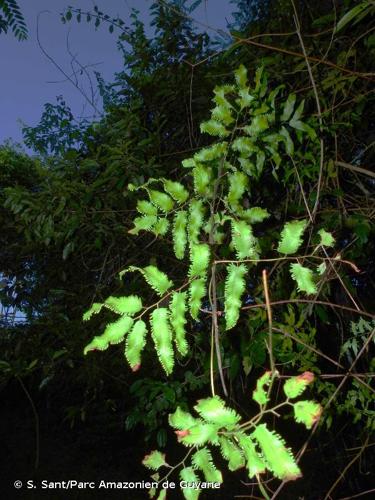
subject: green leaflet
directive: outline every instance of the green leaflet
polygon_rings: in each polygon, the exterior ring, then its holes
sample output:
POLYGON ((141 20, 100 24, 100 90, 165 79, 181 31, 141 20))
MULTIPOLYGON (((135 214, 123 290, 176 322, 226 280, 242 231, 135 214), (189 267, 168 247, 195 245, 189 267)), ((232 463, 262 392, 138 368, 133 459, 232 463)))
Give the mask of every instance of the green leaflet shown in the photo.
POLYGON ((146 343, 146 324, 141 320, 137 320, 132 329, 128 335, 126 339, 125 348, 125 356, 132 370, 133 371, 137 371, 141 364, 141 353, 146 343))
POLYGON ((225 407, 225 403, 217 396, 212 397, 200 400, 198 402, 194 407, 201 417, 208 422, 215 424, 219 427, 225 427, 229 429, 233 428, 240 420, 240 416, 232 409, 225 407))
POLYGON ((328 232, 323 229, 320 229, 318 232, 319 236, 320 234, 321 241, 321 245, 331 247, 334 245, 335 241, 335 240, 331 233, 328 232))
POLYGON ((202 228, 204 217, 205 209, 202 201, 193 199, 190 203, 189 211, 188 232, 189 242, 190 244, 197 243, 199 238, 200 232, 202 228))
POLYGON ((161 467, 167 465, 168 465, 165 460, 165 454, 164 454, 157 450, 153 450, 150 454, 145 456, 142 462, 142 464, 148 468, 153 470, 157 470, 161 467))
POLYGON ((296 95, 294 94, 289 94, 287 100, 284 104, 283 112, 281 116, 281 121, 287 121, 291 118, 294 108, 296 100, 296 95))
MULTIPOLYGON (((192 484, 196 484, 198 485, 200 481, 198 476, 195 473, 192 467, 184 467, 180 472, 180 477, 181 481, 192 484)), ((201 490, 197 488, 198 489, 192 488, 182 488, 182 490, 185 500, 198 500, 201 490)))
POLYGON ((138 200, 137 205, 137 211, 144 215, 149 215, 154 216, 152 215, 157 215, 157 208, 150 202, 146 200, 138 200))
POLYGON ((303 393, 306 388, 314 379, 314 374, 310 372, 305 372, 298 376, 289 378, 284 384, 283 389, 286 396, 291 399, 297 397, 303 393))
POLYGON ((197 195, 208 197, 212 194, 212 168, 201 164, 197 164, 193 171, 194 190, 197 195))
POLYGON ((83 321, 87 321, 93 316, 91 315, 97 314, 100 312, 104 304, 100 303, 93 303, 91 307, 83 314, 83 321))
POLYGON ((229 125, 234 122, 234 119, 232 115, 232 106, 227 102, 228 106, 223 104, 217 106, 212 110, 211 115, 214 120, 221 122, 225 125, 229 125))
POLYGON ((289 121, 289 125, 297 130, 303 131, 303 132, 307 133, 310 138, 310 139, 314 141, 317 137, 315 130, 312 127, 305 123, 299 120, 295 120, 293 119, 289 121))
POLYGON ((206 293, 205 279, 201 278, 200 279, 196 279, 190 284, 189 295, 190 295, 189 300, 189 305, 190 313, 193 319, 197 320, 202 301, 206 293))
POLYGON ((128 296, 120 297, 115 297, 111 296, 106 299, 104 305, 106 307, 114 312, 118 314, 127 314, 132 315, 138 313, 142 308, 142 302, 141 298, 135 295, 128 296))
POLYGON ((187 224, 187 211, 177 211, 174 221, 172 233, 173 237, 174 251, 175 254, 178 259, 183 259, 185 254, 185 250, 187 242, 186 226, 187 224))
POLYGON ((176 201, 180 204, 185 202, 189 196, 189 193, 181 183, 172 181, 167 179, 163 179, 164 188, 167 193, 176 201))
POLYGON ((234 73, 235 79, 237 84, 240 89, 246 89, 248 85, 248 81, 247 70, 243 64, 242 63, 234 73))
POLYGON ((272 376, 272 372, 270 371, 266 371, 257 381, 256 389, 253 392, 253 399, 261 406, 266 404, 269 400, 269 399, 266 389, 265 391, 265 387, 268 387, 271 381, 272 376))
POLYGON ((238 446, 232 441, 228 438, 224 436, 220 436, 219 441, 222 455, 228 462, 228 467, 230 471, 234 471, 244 466, 245 464, 245 460, 243 454, 238 446))
POLYGON ((284 226, 282 230, 279 244, 277 249, 280 253, 287 254, 292 254, 296 252, 299 248, 302 242, 302 236, 306 228, 307 224, 307 220, 302 220, 298 221, 287 222, 284 226))
POLYGON ((134 227, 128 231, 131 234, 138 235, 138 234, 141 230, 150 231, 154 225, 157 221, 157 217, 154 215, 144 215, 146 216, 142 216, 134 218, 133 223, 134 223, 134 227))
POLYGON ((240 199, 243 195, 247 187, 248 182, 248 178, 243 172, 237 171, 229 175, 228 179, 229 183, 229 190, 227 198, 229 204, 233 209, 237 209, 240 199))
POLYGON ((252 227, 245 222, 241 220, 237 221, 231 218, 232 228, 232 242, 234 247, 236 251, 236 255, 238 259, 245 259, 247 258, 258 259, 259 255, 258 250, 258 242, 257 238, 253 234, 252 227))
POLYGON ((229 135, 230 133, 225 127, 222 123, 214 119, 209 120, 201 123, 200 125, 200 129, 202 133, 208 133, 209 135, 218 137, 223 138, 229 135))
POLYGON ((248 157, 252 155, 254 153, 258 153, 259 149, 254 143, 252 139, 247 137, 238 137, 232 142, 231 147, 233 150, 238 152, 244 157, 248 157))
POLYGON ((194 155, 194 159, 198 162, 206 162, 210 161, 215 160, 224 156, 227 150, 228 143, 224 141, 202 149, 194 155))
POLYGON ((294 144, 287 129, 283 126, 282 126, 280 131, 280 135, 283 136, 285 145, 286 152, 287 152, 289 156, 293 156, 294 152, 294 144))
POLYGON ((286 448, 285 443, 282 438, 275 433, 268 430, 266 424, 258 424, 252 435, 258 443, 261 449, 267 464, 267 468, 278 478, 285 481, 294 480, 301 477, 301 472, 294 458, 290 449, 286 448))
POLYGON ((221 472, 217 469, 213 462, 213 459, 210 450, 207 448, 202 448, 192 455, 192 461, 193 467, 201 470, 202 471, 207 482, 216 482, 220 483, 223 481, 221 472))
POLYGON ((256 177, 257 175, 256 165, 251 161, 246 158, 239 157, 238 160, 240 164, 242 169, 248 176, 252 177, 256 177))
POLYGON ((263 220, 270 217, 270 215, 267 210, 260 207, 251 207, 253 208, 241 211, 241 217, 245 219, 250 224, 258 223, 263 222, 263 220))
POLYGON ((197 424, 191 427, 185 432, 180 433, 178 440, 182 443, 187 446, 202 446, 207 443, 214 444, 218 444, 218 434, 219 426, 209 423, 205 423, 199 420, 197 424))
POLYGON ((199 422, 199 420, 194 418, 190 413, 184 411, 178 406, 174 413, 169 415, 169 424, 174 428, 180 430, 187 430, 194 426, 196 426, 199 422))
POLYGON ((243 452, 246 459, 249 478, 251 478, 266 471, 266 465, 263 459, 256 450, 255 445, 251 437, 245 434, 240 433, 238 436, 238 443, 243 452))
POLYGON ((187 292, 174 292, 172 295, 172 299, 169 306, 170 308, 170 321, 173 328, 175 334, 174 338, 177 350, 182 356, 186 356, 188 352, 188 345, 186 339, 185 325, 187 321, 185 317, 186 309, 187 308, 186 304, 187 292))
POLYGON ((157 236, 162 236, 166 234, 169 228, 169 221, 165 218, 158 218, 152 229, 152 232, 157 236))
POLYGON ((168 490, 164 488, 162 489, 161 489, 157 498, 157 500, 166 500, 167 491, 168 490))
POLYGON ((105 350, 111 344, 117 344, 123 341, 126 334, 130 329, 134 321, 131 317, 124 315, 115 322, 108 324, 105 329, 101 336, 94 337, 93 341, 88 344, 84 349, 84 355, 93 350, 105 350))
POLYGON ((241 306, 241 298, 246 286, 245 277, 247 270, 246 266, 243 264, 237 265, 232 263, 227 266, 228 275, 225 284, 225 312, 226 330, 233 328, 237 323, 241 306))
POLYGON ((209 245, 204 243, 198 244, 195 243, 190 245, 190 261, 189 276, 190 278, 197 277, 205 278, 207 275, 207 273, 211 255, 209 245))
POLYGON ((172 374, 174 363, 174 354, 172 344, 172 335, 168 319, 168 310, 165 308, 156 308, 151 314, 150 318, 152 337, 153 338, 157 354, 162 365, 167 375, 172 374))
POLYGON ((88 352, 97 350, 102 351, 106 350, 108 348, 109 344, 108 340, 102 336, 95 336, 93 340, 84 348, 84 354, 85 356, 88 352))
POLYGON ((301 401, 294 403, 293 407, 294 411, 294 418, 297 422, 302 423, 309 429, 319 420, 323 410, 320 404, 313 401, 305 400, 306 401, 301 401))
POLYGON ((139 271, 144 277, 147 283, 161 296, 173 286, 173 282, 169 280, 167 275, 163 272, 159 270, 156 266, 151 265, 143 268, 135 267, 137 266, 130 266, 124 270, 119 273, 120 278, 127 272, 139 271))
POLYGON ((244 127, 244 131, 249 135, 255 137, 257 136, 269 128, 269 124, 268 119, 266 115, 258 115, 260 116, 255 116, 252 120, 250 125, 244 127))
POLYGON ((170 212, 173 209, 174 203, 171 197, 168 195, 159 191, 148 189, 148 192, 150 200, 155 206, 159 208, 166 213, 170 212))
POLYGON ((297 282, 297 286, 299 291, 303 291, 309 294, 313 294, 317 293, 317 287, 314 281, 314 277, 313 273, 310 269, 305 267, 298 263, 293 263, 295 264, 291 264, 290 269, 292 278, 297 282))

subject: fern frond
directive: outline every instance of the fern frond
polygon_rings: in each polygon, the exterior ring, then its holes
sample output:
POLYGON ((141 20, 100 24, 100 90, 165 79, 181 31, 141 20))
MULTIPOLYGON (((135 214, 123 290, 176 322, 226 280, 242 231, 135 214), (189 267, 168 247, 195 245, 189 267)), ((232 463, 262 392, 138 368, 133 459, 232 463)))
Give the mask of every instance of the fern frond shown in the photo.
POLYGON ((91 319, 92 315, 97 314, 100 312, 104 304, 100 303, 93 303, 91 307, 83 314, 83 321, 87 321, 91 319))
POLYGON ((172 344, 172 335, 169 323, 169 319, 168 310, 165 308, 157 308, 151 313, 150 318, 151 330, 157 354, 161 364, 167 375, 172 374, 174 363, 174 354, 172 344))
POLYGON ((195 194, 207 197, 211 195, 212 189, 212 171, 211 167, 200 164, 197 164, 193 171, 193 176, 194 188, 195 194))
POLYGON ((145 322, 141 320, 137 320, 132 329, 128 335, 126 339, 125 348, 125 356, 132 370, 133 371, 137 371, 141 364, 141 353, 146 343, 146 339, 145 339, 147 328, 145 322))
POLYGON ((150 202, 146 200, 138 200, 136 209, 137 207, 138 212, 139 212, 144 215, 149 215, 153 216, 157 215, 157 208, 150 202))
POLYGON ((189 193, 181 183, 173 181, 167 179, 163 179, 163 183, 165 191, 178 203, 180 204, 185 202, 189 196, 189 193))
POLYGON ((241 89, 238 92, 239 97, 236 101, 240 108, 242 110, 247 107, 251 106, 251 105, 255 98, 253 95, 251 95, 249 91, 250 90, 247 86, 247 88, 241 89))
POLYGON ((240 449, 233 441, 228 438, 224 436, 219 436, 219 442, 222 455, 228 462, 228 467, 230 471, 234 471, 244 466, 245 464, 245 460, 243 455, 240 449))
POLYGON ((266 471, 266 465, 263 459, 260 455, 256 450, 254 441, 246 434, 241 433, 237 435, 238 437, 238 443, 243 452, 246 459, 249 479, 266 471))
POLYGON ((243 195, 246 190, 248 182, 248 178, 243 172, 237 171, 229 175, 228 179, 229 183, 229 191, 227 197, 228 202, 232 209, 237 209, 239 201, 243 195))
POLYGON ((189 211, 188 232, 189 241, 190 245, 195 244, 193 243, 198 243, 200 232, 202 228, 204 220, 205 209, 202 201, 194 199, 190 203, 189 211))
POLYGON ((107 308, 118 314, 125 314, 132 315, 138 312, 142 309, 142 301, 140 297, 135 295, 128 296, 120 297, 115 297, 111 296, 106 299, 104 304, 106 308, 107 308))
POLYGON ((207 275, 207 273, 211 255, 209 245, 204 243, 198 244, 195 243, 190 245, 190 261, 189 276, 190 278, 197 277, 205 278, 207 275))
POLYGON ((268 430, 266 424, 258 424, 252 435, 258 443, 262 451, 267 464, 267 468, 278 478, 285 481, 294 480, 301 477, 301 472, 296 462, 290 449, 286 448, 284 440, 277 434, 268 430))
POLYGON ((194 155, 194 159, 198 162, 205 162, 212 161, 216 159, 221 158, 225 155, 228 147, 228 143, 224 141, 202 149, 194 155))
POLYGON ((216 425, 220 428, 225 427, 228 429, 233 429, 240 419, 240 416, 232 409, 226 407, 224 401, 217 396, 208 398, 197 401, 199 402, 193 407, 201 417, 208 422, 216 425))
POLYGON ((207 448, 202 448, 192 455, 192 461, 193 467, 202 471, 207 482, 216 482, 220 483, 223 481, 221 472, 217 469, 213 462, 213 459, 210 450, 207 448))
POLYGON ((128 231, 131 234, 138 235, 139 231, 143 230, 147 231, 151 231, 153 226, 157 221, 157 217, 153 215, 146 215, 138 217, 137 217, 133 220, 134 226, 133 228, 128 231))
POLYGON ((238 266, 232 263, 227 266, 227 270, 228 272, 225 284, 225 312, 226 330, 233 328, 237 323, 241 306, 241 297, 245 290, 246 285, 245 280, 245 276, 247 272, 246 266, 242 264, 238 266))
POLYGON ((280 253, 287 254, 292 254, 297 252, 302 243, 302 237, 307 225, 307 220, 302 220, 296 221, 287 222, 284 226, 281 233, 280 237, 280 241, 277 249, 280 253))
POLYGON ((177 349, 182 356, 186 356, 188 352, 188 345, 186 339, 185 325, 187 321, 185 317, 187 306, 186 304, 187 294, 186 292, 174 292, 172 295, 172 299, 169 306, 170 310, 170 321, 175 334, 174 338, 177 349))
POLYGON ((156 207, 160 208, 163 212, 167 213, 171 211, 173 209, 174 205, 173 199, 168 195, 162 192, 155 190, 147 189, 149 196, 150 200, 156 207))
POLYGON ((317 287, 314 281, 314 277, 313 273, 311 269, 305 267, 298 263, 293 263, 295 264, 291 264, 290 269, 292 278, 297 282, 297 286, 299 291, 303 291, 309 294, 313 294, 317 293, 317 287))
POLYGON ((238 259, 245 259, 247 258, 258 259, 259 255, 259 246, 257 238, 253 234, 252 227, 244 221, 236 221, 233 219, 231 220, 232 226, 232 242, 234 247, 236 251, 236 255, 238 259))
POLYGON ((185 250, 187 242, 186 226, 187 224, 187 211, 178 211, 175 216, 174 221, 172 232, 173 238, 174 252, 176 256, 180 260, 184 258, 185 250))

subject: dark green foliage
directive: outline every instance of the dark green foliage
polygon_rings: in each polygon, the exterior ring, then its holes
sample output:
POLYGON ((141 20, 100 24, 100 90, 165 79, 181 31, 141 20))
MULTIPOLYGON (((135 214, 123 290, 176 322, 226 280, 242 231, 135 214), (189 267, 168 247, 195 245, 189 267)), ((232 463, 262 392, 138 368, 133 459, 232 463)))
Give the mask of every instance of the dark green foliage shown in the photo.
POLYGON ((6 33, 10 28, 17 39, 22 41, 27 39, 28 33, 27 27, 23 16, 19 7, 15 0, 0 0, 0 35, 2 31, 6 33))

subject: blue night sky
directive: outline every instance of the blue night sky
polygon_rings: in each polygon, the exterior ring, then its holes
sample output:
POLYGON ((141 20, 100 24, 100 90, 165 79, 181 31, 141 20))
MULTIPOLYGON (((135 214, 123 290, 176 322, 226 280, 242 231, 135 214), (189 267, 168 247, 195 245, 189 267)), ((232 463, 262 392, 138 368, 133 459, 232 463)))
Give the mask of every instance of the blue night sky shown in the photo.
MULTIPOLYGON (((43 105, 48 102, 55 103, 57 95, 62 95, 76 117, 93 115, 92 110, 85 107, 84 99, 77 89, 69 82, 63 81, 64 77, 42 52, 37 44, 37 17, 39 13, 39 39, 44 48, 67 73, 71 73, 71 57, 68 52, 68 45, 72 54, 77 58, 82 65, 96 65, 91 68, 100 72, 106 81, 111 81, 115 72, 121 69, 121 56, 116 47, 116 30, 112 35, 108 31, 108 26, 102 25, 96 32, 93 24, 72 22, 65 25, 60 21, 60 13, 69 5, 86 10, 92 10, 94 2, 89 0, 36 0, 17 0, 29 28, 29 39, 24 42, 19 42, 10 34, 0 34, 0 61, 2 70, 0 77, 0 143, 9 138, 19 143, 22 139, 20 120, 30 126, 36 125, 43 111, 43 105)), ((229 0, 204 0, 200 8, 193 13, 194 18, 214 28, 225 29, 233 7, 229 0)), ((148 23, 148 9, 152 0, 98 0, 95 4, 104 12, 115 18, 118 14, 126 24, 130 24, 129 16, 132 6, 140 11, 141 19, 148 23)), ((87 81, 81 80, 88 91, 87 81)))

